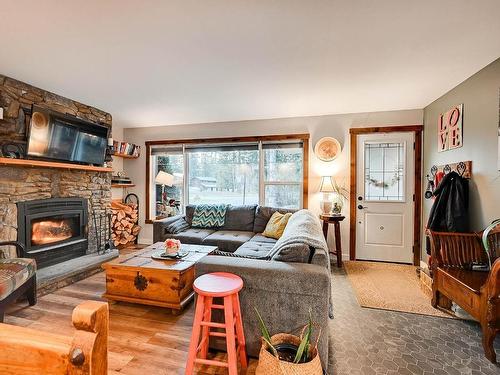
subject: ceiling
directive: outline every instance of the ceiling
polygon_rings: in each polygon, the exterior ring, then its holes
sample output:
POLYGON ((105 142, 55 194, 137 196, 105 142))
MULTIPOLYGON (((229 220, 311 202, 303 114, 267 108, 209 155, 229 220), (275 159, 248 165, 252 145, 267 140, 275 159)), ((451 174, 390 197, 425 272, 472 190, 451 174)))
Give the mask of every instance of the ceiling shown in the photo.
POLYGON ((496 0, 376 0, 206 0, 151 1, 116 0, 46 1, 2 0, 0 4, 0 73, 7 75, 110 112, 116 125, 132 127, 359 112, 422 108, 500 56, 500 1, 496 0))

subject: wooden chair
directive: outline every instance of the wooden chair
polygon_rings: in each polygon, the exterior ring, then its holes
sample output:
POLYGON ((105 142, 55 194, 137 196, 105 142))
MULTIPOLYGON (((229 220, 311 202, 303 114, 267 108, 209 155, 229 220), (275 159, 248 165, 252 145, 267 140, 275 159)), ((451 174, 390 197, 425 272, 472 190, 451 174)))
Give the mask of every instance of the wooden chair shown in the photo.
POLYGON ((26 258, 22 258, 24 248, 21 243, 14 241, 0 242, 0 246, 15 246, 18 258, 8 259, 0 259, 0 324, 4 318, 4 313, 7 307, 21 297, 26 297, 30 306, 35 305, 37 296, 36 283, 36 264, 34 259, 26 258))
POLYGON ((93 301, 86 301, 77 306, 73 312, 72 320, 76 331, 72 338, 47 332, 43 332, 28 328, 9 325, 0 323, 0 375, 26 375, 30 374, 59 375, 107 375, 108 314, 108 303, 93 301))
MULTIPOLYGON (((431 239, 431 268, 433 280, 433 291, 432 306, 437 307, 439 300, 442 295, 452 300, 467 312, 480 323, 483 335, 482 342, 486 357, 492 362, 496 362, 496 355, 493 346, 494 338, 500 330, 500 258, 489 258, 481 240, 482 233, 448 233, 428 231, 431 239), (473 265, 479 264, 488 265, 490 261, 492 265, 489 271, 483 271, 473 270, 473 265)), ((488 242, 495 245, 500 243, 500 231, 492 231, 488 236, 488 242)), ((497 254, 496 249, 490 249, 490 254, 497 254)))

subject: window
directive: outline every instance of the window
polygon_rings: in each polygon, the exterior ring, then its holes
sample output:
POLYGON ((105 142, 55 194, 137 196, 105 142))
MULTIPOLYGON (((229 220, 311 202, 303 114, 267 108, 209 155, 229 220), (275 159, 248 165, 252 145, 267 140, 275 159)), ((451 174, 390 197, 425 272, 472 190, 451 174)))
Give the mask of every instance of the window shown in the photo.
POLYGON ((187 148, 187 158, 189 174, 188 189, 188 204, 202 204, 225 203, 234 205, 255 204, 259 203, 259 154, 257 145, 234 146, 197 148, 187 148))
POLYGON ((404 189, 404 183, 405 143, 365 143, 365 201, 403 201, 405 196, 404 189))
POLYGON ((308 135, 298 135, 297 139, 285 140, 280 137, 252 137, 250 141, 229 142, 219 139, 201 144, 170 141, 163 144, 156 142, 146 142, 148 156, 148 177, 147 184, 150 199, 147 205, 147 213, 150 220, 183 212, 186 204, 206 204, 225 203, 234 205, 255 204, 287 208, 303 208, 304 187, 303 182, 307 175, 306 157, 304 153, 308 143, 308 135), (159 172, 166 172, 169 177, 160 177, 159 172))
POLYGON ((155 217, 161 217, 179 213, 181 210, 181 202, 183 201, 184 193, 183 185, 184 181, 184 165, 182 148, 173 148, 167 149, 163 148, 161 149, 154 149, 152 155, 152 176, 153 180, 151 196, 153 197, 152 203, 153 207, 151 211, 155 217), (161 181, 156 181, 159 171, 165 172, 172 176, 171 180, 169 184, 162 184, 161 181), (168 203, 173 200, 172 204, 168 203))
POLYGON ((288 208, 298 208, 302 207, 303 157, 302 143, 283 143, 279 144, 272 143, 268 144, 263 144, 264 170, 264 204, 268 206, 288 208))

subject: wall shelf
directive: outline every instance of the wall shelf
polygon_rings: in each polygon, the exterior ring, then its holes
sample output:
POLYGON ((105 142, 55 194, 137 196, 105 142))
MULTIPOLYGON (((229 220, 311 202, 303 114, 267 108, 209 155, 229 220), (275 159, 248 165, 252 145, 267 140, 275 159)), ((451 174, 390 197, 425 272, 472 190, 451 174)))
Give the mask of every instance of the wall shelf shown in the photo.
POLYGON ((137 185, 133 184, 111 184, 111 187, 114 188, 123 188, 134 187, 137 185))
POLYGON ((63 169, 78 170, 98 172, 107 172, 111 173, 113 171, 112 168, 106 167, 102 167, 86 165, 73 164, 71 163, 53 162, 38 160, 24 159, 0 158, 0 165, 5 165, 23 167, 33 167, 48 168, 63 169))
POLYGON ((115 156, 123 158, 132 159, 136 159, 140 156, 136 155, 132 155, 116 153, 112 155, 115 156))

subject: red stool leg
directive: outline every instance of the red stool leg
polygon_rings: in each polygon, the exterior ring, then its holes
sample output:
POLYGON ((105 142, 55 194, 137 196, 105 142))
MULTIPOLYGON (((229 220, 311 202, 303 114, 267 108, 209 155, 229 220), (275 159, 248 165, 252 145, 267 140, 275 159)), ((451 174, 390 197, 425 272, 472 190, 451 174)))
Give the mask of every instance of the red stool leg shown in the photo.
POLYGON ((228 360, 229 375, 237 375, 237 364, 236 343, 235 332, 234 328, 235 326, 233 304, 233 295, 228 296, 224 297, 224 310, 225 318, 226 340, 228 360))
POLYGON ((201 329, 201 323, 203 318, 204 308, 204 301, 205 297, 201 295, 198 295, 196 306, 191 339, 189 349, 185 375, 189 375, 193 374, 197 352, 201 329))
POLYGON ((236 316, 236 331, 238 343, 238 348, 240 359, 242 369, 247 369, 248 364, 247 360, 245 339, 242 321, 240 304, 239 299, 239 294, 233 294, 233 303, 236 316))
MULTIPOLYGON (((205 359, 207 358, 209 343, 210 331, 210 327, 206 326, 202 326, 202 332, 201 336, 202 338, 202 342, 200 354, 200 358, 205 359)), ((211 322, 211 317, 213 297, 205 297, 205 305, 203 317, 203 322, 211 322)))

